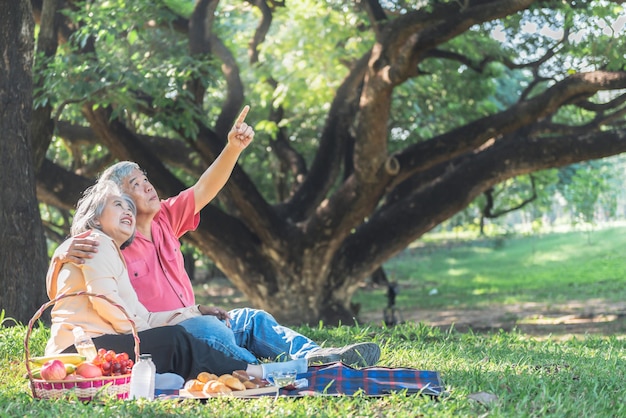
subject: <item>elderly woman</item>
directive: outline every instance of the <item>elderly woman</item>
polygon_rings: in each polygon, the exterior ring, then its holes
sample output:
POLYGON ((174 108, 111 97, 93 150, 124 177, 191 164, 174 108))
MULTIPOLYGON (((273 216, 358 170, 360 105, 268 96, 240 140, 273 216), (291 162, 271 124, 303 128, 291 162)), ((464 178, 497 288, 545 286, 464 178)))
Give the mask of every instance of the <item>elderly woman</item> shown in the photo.
MULTIPOLYGON (((302 372, 306 371, 306 360, 302 359, 281 363, 269 363, 254 365, 227 356, 194 337, 177 323, 187 319, 209 313, 207 307, 199 305, 164 312, 150 313, 140 302, 130 282, 125 263, 120 250, 130 243, 134 237, 136 209, 132 199, 122 193, 114 182, 101 182, 86 191, 77 206, 71 229, 72 235, 88 232, 99 241, 99 251, 83 264, 65 263, 57 267, 58 253, 66 252, 70 239, 63 243, 57 248, 46 279, 48 296, 53 299, 62 294, 83 291, 104 296, 124 308, 135 323, 140 341, 141 352, 151 354, 158 373, 175 373, 185 378, 192 378, 202 371, 209 371, 216 374, 230 373, 236 370, 245 370, 252 376, 264 378, 273 371, 280 369, 295 368, 302 372)), ((122 312, 103 299, 86 296, 79 296, 58 300, 52 311, 51 336, 46 348, 46 354, 75 351, 73 329, 80 326, 92 338, 97 348, 103 348, 128 353, 134 360, 134 340, 130 323, 122 312)))

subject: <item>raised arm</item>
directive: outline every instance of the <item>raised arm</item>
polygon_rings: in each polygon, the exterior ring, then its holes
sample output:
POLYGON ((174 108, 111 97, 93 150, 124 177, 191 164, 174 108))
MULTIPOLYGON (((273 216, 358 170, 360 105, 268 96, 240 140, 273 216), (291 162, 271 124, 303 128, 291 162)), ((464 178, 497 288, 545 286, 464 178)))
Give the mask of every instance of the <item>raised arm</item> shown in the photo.
POLYGON ((205 171, 194 186, 195 212, 197 213, 209 203, 219 192, 227 182, 242 151, 250 144, 254 137, 254 130, 244 122, 250 108, 247 104, 241 112, 232 128, 228 134, 228 140, 227 144, 217 158, 205 171))

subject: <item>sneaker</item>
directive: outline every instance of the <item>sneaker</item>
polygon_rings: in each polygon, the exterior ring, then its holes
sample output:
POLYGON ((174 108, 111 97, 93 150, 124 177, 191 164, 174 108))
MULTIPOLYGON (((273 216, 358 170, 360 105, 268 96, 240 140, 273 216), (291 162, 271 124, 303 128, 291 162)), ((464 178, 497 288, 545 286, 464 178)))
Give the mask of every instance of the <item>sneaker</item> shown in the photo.
POLYGON ((320 348, 307 355, 308 365, 316 365, 337 362, 341 362, 349 366, 364 367, 372 366, 376 364, 380 357, 380 349, 378 344, 369 342, 371 343, 358 343, 338 348, 320 348))

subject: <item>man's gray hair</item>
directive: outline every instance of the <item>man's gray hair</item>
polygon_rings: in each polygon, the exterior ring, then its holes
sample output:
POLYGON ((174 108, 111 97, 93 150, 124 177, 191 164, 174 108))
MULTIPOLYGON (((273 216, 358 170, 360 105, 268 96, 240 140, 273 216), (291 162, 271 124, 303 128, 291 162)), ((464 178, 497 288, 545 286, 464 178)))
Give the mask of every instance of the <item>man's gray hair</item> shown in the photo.
POLYGON ((124 187, 124 180, 135 170, 143 171, 137 163, 130 161, 121 161, 111 166, 104 171, 99 177, 98 182, 107 181, 112 181, 120 187, 124 187))
MULTIPOLYGON (((112 195, 121 197, 129 206, 134 216, 136 216, 136 206, 131 197, 123 193, 118 185, 111 180, 103 181, 101 178, 96 184, 86 189, 78 203, 73 219, 71 229, 71 235, 74 236, 89 230, 102 230, 99 221, 105 207, 108 197, 112 195)), ((130 244, 134 238, 135 232, 122 246, 123 249, 130 244)))

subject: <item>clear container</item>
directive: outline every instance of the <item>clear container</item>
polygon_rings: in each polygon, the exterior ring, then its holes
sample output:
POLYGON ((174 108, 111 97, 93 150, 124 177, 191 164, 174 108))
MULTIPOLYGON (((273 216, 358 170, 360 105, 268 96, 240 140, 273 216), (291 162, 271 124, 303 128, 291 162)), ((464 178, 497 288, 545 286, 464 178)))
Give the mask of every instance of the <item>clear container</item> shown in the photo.
POLYGON ((150 400, 154 400, 155 385, 156 367, 150 354, 141 354, 138 360, 134 365, 131 372, 130 386, 129 399, 135 399, 144 398, 150 400))
POLYGON ((91 362, 97 355, 97 350, 92 340, 89 336, 85 334, 83 329, 80 327, 76 327, 72 330, 75 339, 74 344, 77 351, 81 355, 85 357, 87 361, 91 362))

